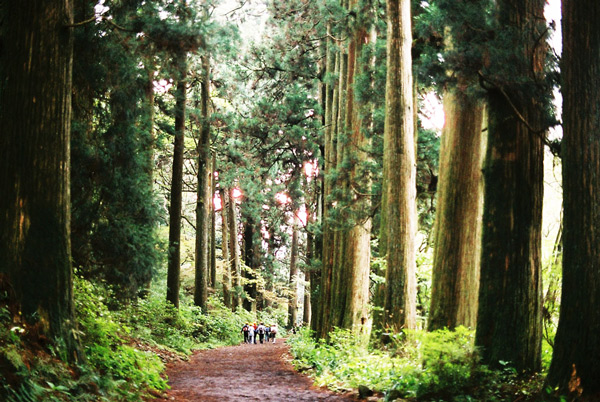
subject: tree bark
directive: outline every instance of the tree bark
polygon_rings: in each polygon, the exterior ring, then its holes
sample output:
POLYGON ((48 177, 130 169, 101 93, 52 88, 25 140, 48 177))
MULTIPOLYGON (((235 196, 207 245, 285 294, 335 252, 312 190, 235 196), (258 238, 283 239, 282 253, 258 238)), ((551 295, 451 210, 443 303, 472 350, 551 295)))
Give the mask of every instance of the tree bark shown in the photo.
MULTIPOLYGON (((311 278, 311 274, 312 262, 314 258, 314 236, 311 232, 307 235, 306 258, 307 262, 306 262, 304 271, 305 279, 304 277, 305 283, 304 292, 303 315, 302 322, 305 327, 309 327, 311 322, 312 305, 311 300, 312 285, 311 278)), ((307 222, 311 221, 310 214, 307 222)))
MULTIPOLYGON (((500 361, 507 361, 519 371, 538 371, 541 365, 541 338, 542 334, 541 305, 541 230, 543 187, 543 145, 540 133, 535 133, 522 123, 514 111, 515 106, 531 127, 540 128, 543 122, 542 104, 529 89, 513 84, 505 88, 491 88, 488 93, 489 118, 488 140, 484 173, 484 202, 480 290, 476 340, 476 344, 482 351, 483 362, 492 366, 500 366, 500 361)), ((543 16, 544 0, 528 0, 522 2, 504 1, 497 3, 500 26, 510 26, 521 32, 524 39, 524 51, 521 55, 521 78, 540 79, 535 75, 543 75, 544 59, 543 33, 545 29, 545 20, 538 21, 537 16, 543 16)))
MULTIPOLYGON (((334 232, 330 218, 330 211, 332 207, 332 193, 334 182, 331 176, 336 167, 337 155, 337 122, 340 85, 336 89, 333 83, 328 86, 326 93, 329 97, 326 102, 330 109, 326 113, 327 118, 324 145, 324 171, 323 196, 322 237, 321 280, 319 286, 319 296, 318 311, 313 320, 313 328, 318 338, 324 338, 329 330, 329 318, 331 302, 331 292, 334 246, 334 232)), ((329 42, 328 53, 328 58, 335 58, 334 65, 335 72, 339 74, 341 57, 330 50, 333 45, 329 42)), ((329 70, 332 64, 329 60, 327 64, 329 70)))
POLYGON ((294 218, 292 233, 292 239, 290 255, 289 292, 290 292, 288 300, 288 328, 292 328, 297 324, 298 306, 298 275, 299 271, 298 268, 299 236, 299 232, 297 218, 294 218))
MULTIPOLYGON (((336 253, 334 254, 331 314, 331 324, 336 327, 345 328, 358 332, 363 331, 367 322, 367 307, 369 294, 370 240, 371 227, 370 210, 371 176, 365 165, 368 161, 368 151, 371 141, 365 136, 366 126, 363 116, 368 114, 365 105, 356 95, 358 77, 365 71, 366 67, 361 56, 364 45, 369 43, 370 39, 365 26, 355 27, 347 47, 346 80, 346 93, 344 99, 344 130, 339 132, 337 160, 352 168, 340 172, 341 179, 338 186, 345 194, 343 217, 347 225, 335 233, 334 240, 336 253)), ((350 1, 348 9, 359 14, 365 14, 365 9, 358 9, 358 1, 350 1)))
POLYGON ((69 141, 70 137, 73 48, 72 29, 65 26, 73 22, 72 2, 61 0, 33 0, 26 3, 4 1, 2 13, 2 46, 0 55, 2 68, 2 90, 0 94, 0 119, 2 131, 0 138, 0 244, 0 286, 16 303, 25 321, 36 326, 41 334, 65 344, 67 358, 72 361, 80 360, 80 347, 73 335, 75 330, 73 300, 70 233, 70 174, 69 141))
POLYGON ((242 295, 241 276, 240 249, 238 234, 238 223, 236 209, 236 202, 231 193, 232 189, 231 189, 229 194, 228 213, 229 235, 230 247, 229 247, 231 255, 231 275, 233 280, 232 295, 232 310, 235 311, 242 305, 241 293, 242 295))
POLYGON ((229 233, 227 213, 228 205, 230 201, 228 196, 228 192, 222 188, 220 189, 221 203, 221 227, 222 241, 221 245, 223 264, 223 294, 225 306, 231 308, 232 304, 231 295, 231 265, 229 249, 229 233))
POLYGON ((437 208, 434 232, 434 257, 432 273, 432 291, 428 327, 430 331, 446 328, 452 329, 461 325, 474 329, 476 325, 479 284, 479 261, 481 248, 482 180, 483 135, 482 130, 484 110, 484 101, 459 89, 466 87, 459 84, 459 88, 450 89, 444 93, 444 109, 446 120, 441 139, 437 208))
POLYGON ((169 239, 168 262, 167 285, 167 301, 171 302, 177 309, 179 306, 180 274, 181 269, 180 252, 182 205, 183 173, 184 151, 184 145, 187 91, 186 88, 187 83, 186 79, 187 71, 187 56, 185 52, 179 52, 177 57, 179 62, 179 78, 175 95, 176 104, 175 111, 175 130, 171 187, 170 194, 169 221, 169 239))
POLYGON ((211 168, 209 108, 210 94, 210 62, 208 56, 202 56, 203 78, 201 85, 201 108, 202 124, 201 133, 198 143, 197 199, 196 210, 196 231, 195 280, 194 303, 201 308, 203 313, 207 313, 207 306, 209 275, 209 261, 210 225, 211 221, 210 216, 212 198, 210 194, 211 186, 211 168))
MULTIPOLYGON (((211 167, 209 172, 210 176, 210 192, 209 196, 210 226, 210 270, 211 286, 216 289, 218 284, 217 277, 216 252, 216 212, 214 202, 215 190, 216 190, 214 173, 216 170, 216 158, 214 153, 212 153, 211 167)), ((210 144, 210 137, 209 142, 210 144)))
POLYGON ((254 219, 250 216, 246 216, 246 221, 244 227, 244 261, 247 269, 243 270, 243 275, 245 282, 243 285, 243 289, 247 297, 243 298, 243 306, 246 311, 254 311, 256 307, 257 290, 255 270, 257 263, 258 257, 254 243, 256 230, 254 219))
POLYGON ((384 193, 385 204, 382 211, 385 215, 387 263, 384 308, 382 322, 385 330, 399 331, 416 328, 416 276, 415 236, 417 228, 416 213, 416 167, 413 104, 413 87, 411 53, 411 21, 409 0, 387 0, 388 20, 387 24, 388 56, 387 60, 386 111, 384 137, 384 179, 385 186, 384 193))
POLYGON ((600 85, 598 81, 598 67, 600 63, 600 32, 597 28, 597 22, 600 17, 600 3, 591 0, 583 1, 564 0, 562 22, 563 32, 562 76, 563 80, 563 124, 564 136, 562 142, 564 212, 562 297, 560 315, 553 356, 546 384, 558 389, 559 395, 568 395, 570 400, 592 401, 600 399, 600 343, 599 339, 600 319, 598 304, 600 297, 600 212, 600 125, 597 106, 600 99, 600 85))

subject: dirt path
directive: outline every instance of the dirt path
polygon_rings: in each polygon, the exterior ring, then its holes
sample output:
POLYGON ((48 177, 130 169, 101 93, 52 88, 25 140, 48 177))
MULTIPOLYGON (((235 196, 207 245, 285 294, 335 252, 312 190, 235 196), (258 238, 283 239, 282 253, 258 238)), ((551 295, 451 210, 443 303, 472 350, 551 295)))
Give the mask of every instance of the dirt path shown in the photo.
POLYGON ((253 345, 246 344, 209 350, 199 351, 192 356, 189 362, 179 362, 168 366, 167 371, 171 388, 168 393, 168 400, 202 402, 225 401, 354 401, 352 397, 339 395, 314 387, 309 378, 296 372, 289 362, 288 346, 280 338, 275 344, 269 343, 253 345))

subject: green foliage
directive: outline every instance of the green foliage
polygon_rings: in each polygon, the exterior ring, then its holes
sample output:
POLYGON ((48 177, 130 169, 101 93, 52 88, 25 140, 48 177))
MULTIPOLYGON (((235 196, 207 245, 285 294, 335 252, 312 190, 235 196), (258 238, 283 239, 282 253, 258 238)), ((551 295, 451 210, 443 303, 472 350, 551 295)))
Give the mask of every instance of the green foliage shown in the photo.
MULTIPOLYGON (((120 299, 133 299, 150 280, 153 272, 161 262, 160 246, 157 239, 156 228, 159 218, 158 204, 152 188, 152 165, 154 142, 147 89, 150 84, 148 78, 152 65, 145 61, 152 57, 150 49, 137 40, 136 34, 141 28, 141 0, 110 5, 110 13, 117 22, 136 21, 135 29, 119 36, 110 31, 102 33, 92 24, 76 32, 73 80, 74 84, 74 108, 71 141, 72 246, 74 265, 88 278, 104 279, 114 286, 120 299)), ((87 19, 91 10, 77 10, 87 19)), ((145 9, 143 17, 150 18, 150 9, 145 9)))
POLYGON ((290 340, 295 366, 301 370, 312 370, 317 384, 340 390, 355 389, 360 385, 384 394, 387 400, 398 398, 422 401, 493 401, 514 400, 518 395, 524 400, 535 395, 540 388, 540 377, 520 381, 510 367, 500 371, 490 371, 486 366, 480 365, 477 353, 473 345, 473 332, 461 326, 453 331, 443 330, 432 332, 415 331, 404 334, 390 335, 390 342, 383 350, 370 348, 366 340, 348 331, 337 330, 332 333, 330 341, 315 340, 309 330, 304 329, 290 340))
POLYGON ((427 130, 420 127, 418 132, 417 151, 417 205, 419 217, 419 231, 427 235, 427 241, 429 241, 428 236, 432 231, 435 217, 436 207, 436 200, 439 164, 439 150, 441 141, 439 133, 433 130, 427 130))
POLYGON ((126 305, 117 302, 113 292, 104 285, 94 283, 76 276, 74 282, 75 306, 79 327, 76 335, 84 347, 85 361, 77 366, 68 366, 63 358, 60 343, 48 343, 47 339, 36 338, 38 333, 35 329, 12 319, 13 314, 6 305, 0 308, 0 400, 15 401, 138 401, 147 396, 151 390, 154 394, 167 388, 163 359, 184 358, 196 349, 238 344, 242 339, 240 328, 244 322, 266 322, 283 324, 287 313, 272 310, 255 315, 242 309, 233 313, 214 297, 209 300, 210 314, 203 314, 187 294, 182 297, 179 311, 166 302, 163 294, 158 287, 151 289, 148 297, 126 305))
POLYGON ((427 249, 418 253, 416 258, 417 268, 416 272, 417 286, 417 308, 418 316, 424 320, 429 314, 431 294, 432 269, 433 263, 433 257, 432 248, 427 249))
POLYGON ((242 322, 256 320, 250 313, 242 310, 236 313, 225 307, 219 299, 209 298, 209 314, 205 314, 186 297, 182 298, 178 311, 159 294, 153 294, 146 300, 140 300, 138 305, 129 307, 121 312, 122 319, 131 328, 131 335, 139 339, 147 342, 178 353, 190 354, 193 349, 218 347, 217 346, 238 344, 240 340, 239 333, 242 322))
POLYGON ((154 353, 140 350, 125 336, 126 330, 115 318, 103 302, 105 293, 88 282, 76 279, 76 300, 80 330, 75 333, 85 347, 85 359, 77 366, 69 366, 65 362, 60 342, 50 343, 48 339, 39 336, 39 328, 21 323, 18 317, 8 314, 8 309, 3 307, 0 311, 2 318, 0 331, 0 399, 14 401, 139 401, 150 389, 161 390, 166 388, 166 381, 160 376, 165 366, 154 353))
POLYGON ((166 382, 161 376, 164 367, 157 355, 149 351, 138 350, 138 345, 134 343, 130 335, 131 329, 120 320, 119 314, 108 309, 106 302, 113 296, 102 287, 82 279, 75 279, 76 310, 81 329, 81 341, 85 348, 85 353, 90 365, 100 373, 101 387, 120 394, 120 398, 127 400, 136 400, 149 388, 159 390, 166 389, 166 382))

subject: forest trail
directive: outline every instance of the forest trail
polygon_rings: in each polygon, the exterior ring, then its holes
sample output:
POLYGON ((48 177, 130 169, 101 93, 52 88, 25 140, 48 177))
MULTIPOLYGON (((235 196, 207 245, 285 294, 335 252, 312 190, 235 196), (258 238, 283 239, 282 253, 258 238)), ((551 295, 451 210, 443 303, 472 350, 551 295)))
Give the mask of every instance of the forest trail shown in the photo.
POLYGON ((336 394, 314 386, 311 379, 295 371, 289 361, 289 347, 279 338, 275 344, 269 343, 252 345, 246 344, 196 352, 189 361, 173 363, 167 367, 170 389, 167 394, 169 400, 185 402, 260 401, 315 401, 340 402, 357 400, 350 396, 336 394))

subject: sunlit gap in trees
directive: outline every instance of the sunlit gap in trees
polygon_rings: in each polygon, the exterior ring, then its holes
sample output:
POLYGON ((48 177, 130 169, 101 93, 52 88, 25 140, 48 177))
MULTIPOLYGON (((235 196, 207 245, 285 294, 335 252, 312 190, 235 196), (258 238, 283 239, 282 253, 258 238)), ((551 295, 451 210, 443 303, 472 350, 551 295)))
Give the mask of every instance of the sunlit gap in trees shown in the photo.
POLYGON ((432 91, 427 93, 423 97, 423 104, 419 111, 419 113, 423 128, 429 130, 433 130, 440 133, 445 123, 445 115, 441 101, 437 95, 432 91))
MULTIPOLYGON (((173 84, 173 80, 171 79, 167 80, 165 79, 161 79, 157 81, 154 81, 153 84, 154 92, 162 95, 166 93, 172 88, 173 84)), ((155 72, 155 75, 158 75, 158 72, 155 72)))
MULTIPOLYGON (((213 203, 214 211, 216 212, 220 211, 223 207, 223 202, 221 198, 220 194, 218 191, 213 194, 213 203)), ((231 197, 232 197, 234 201, 239 202, 239 201, 243 196, 243 194, 241 190, 237 188, 234 188, 231 193, 231 197)), ((218 176, 218 172, 213 173, 216 179, 218 176)))

